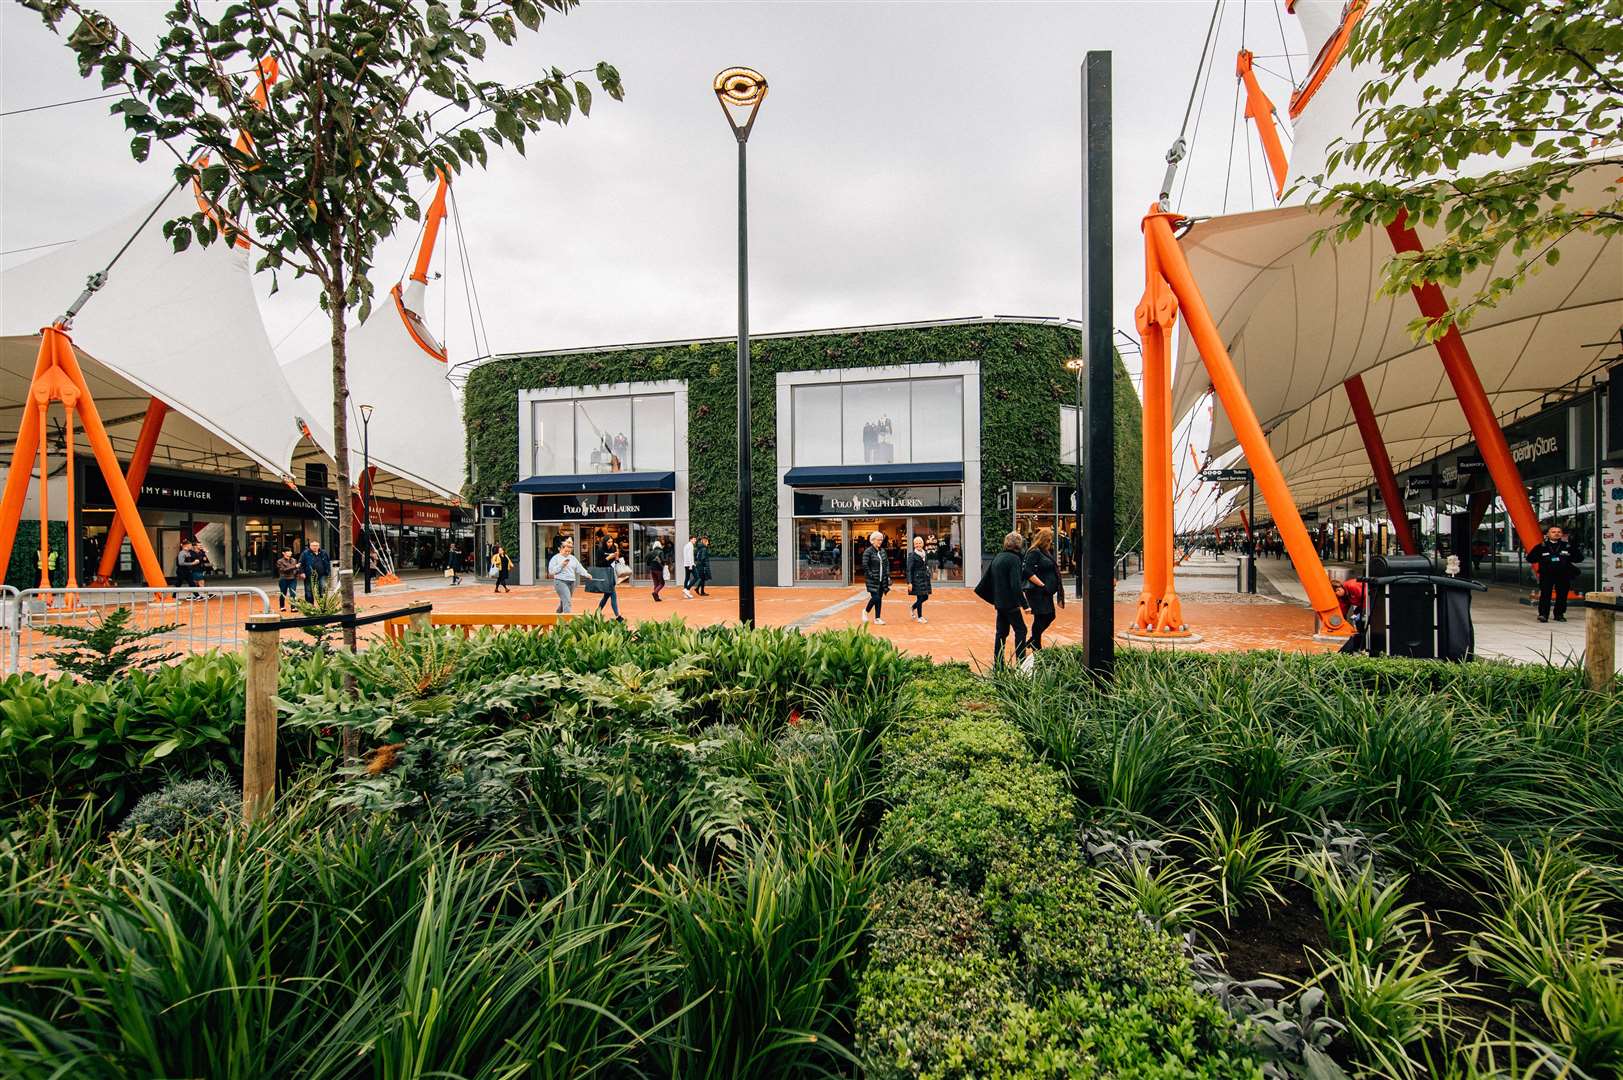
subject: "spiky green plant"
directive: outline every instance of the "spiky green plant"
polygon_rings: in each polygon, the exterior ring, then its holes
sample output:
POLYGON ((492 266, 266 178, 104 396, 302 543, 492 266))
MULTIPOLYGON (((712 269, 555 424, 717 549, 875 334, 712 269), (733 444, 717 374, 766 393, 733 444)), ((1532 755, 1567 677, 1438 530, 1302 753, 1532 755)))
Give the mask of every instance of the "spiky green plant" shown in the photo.
POLYGON ((151 668, 176 660, 181 654, 174 652, 153 652, 157 639, 176 630, 179 624, 167 624, 145 627, 131 627, 132 609, 120 606, 104 614, 91 616, 84 626, 70 621, 49 621, 41 623, 37 629, 46 636, 68 642, 67 648, 45 652, 41 658, 61 671, 88 682, 105 682, 129 671, 151 668))

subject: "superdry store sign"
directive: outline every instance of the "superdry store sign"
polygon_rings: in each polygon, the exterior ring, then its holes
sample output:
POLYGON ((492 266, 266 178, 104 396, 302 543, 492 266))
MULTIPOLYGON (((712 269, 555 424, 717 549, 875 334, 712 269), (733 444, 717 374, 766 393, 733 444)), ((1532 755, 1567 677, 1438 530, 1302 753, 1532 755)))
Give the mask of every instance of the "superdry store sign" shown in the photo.
POLYGON ((532 519, 538 521, 669 519, 673 518, 673 495, 669 492, 626 493, 565 495, 532 495, 532 519))

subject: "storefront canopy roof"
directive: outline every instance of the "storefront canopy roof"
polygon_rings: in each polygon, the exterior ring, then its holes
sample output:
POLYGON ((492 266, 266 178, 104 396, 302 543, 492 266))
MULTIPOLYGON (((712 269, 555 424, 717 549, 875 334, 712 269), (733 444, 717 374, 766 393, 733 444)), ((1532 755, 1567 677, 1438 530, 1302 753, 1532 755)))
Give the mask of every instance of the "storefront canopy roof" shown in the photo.
POLYGON ((938 463, 901 463, 840 466, 799 466, 788 469, 783 482, 791 487, 834 486, 892 486, 906 484, 938 484, 963 482, 964 474, 962 462, 938 463))
POLYGON ((537 494, 565 494, 618 492, 675 491, 675 473, 650 471, 542 476, 534 476, 515 483, 510 489, 518 493, 537 494))

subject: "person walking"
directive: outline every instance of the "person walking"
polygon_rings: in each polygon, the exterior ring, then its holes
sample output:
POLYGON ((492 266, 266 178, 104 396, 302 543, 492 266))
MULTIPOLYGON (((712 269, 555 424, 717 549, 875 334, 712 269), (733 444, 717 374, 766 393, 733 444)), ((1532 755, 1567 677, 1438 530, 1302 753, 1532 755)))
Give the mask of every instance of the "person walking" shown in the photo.
POLYGON ((700 536, 698 544, 694 551, 694 569, 695 593, 700 596, 707 596, 707 584, 712 575, 711 568, 710 543, 707 536, 700 536))
POLYGON ((1576 578, 1579 554, 1575 546, 1565 538, 1564 530, 1558 525, 1551 524, 1546 530, 1545 539, 1529 552, 1528 559, 1538 570, 1539 597, 1538 602, 1538 623, 1549 622, 1553 598, 1554 617, 1557 622, 1564 622, 1571 582, 1576 578))
POLYGON ((548 572, 559 600, 557 613, 570 613, 572 609, 572 597, 577 584, 589 573, 586 568, 574 554, 573 538, 566 537, 548 563, 548 572))
POLYGON ((622 562, 618 545, 615 539, 611 537, 604 541, 601 550, 602 561, 607 572, 600 580, 601 595, 597 611, 601 615, 606 605, 612 605, 615 621, 625 622, 619 610, 617 590, 622 562))
POLYGON ((662 542, 656 539, 651 546, 650 553, 650 574, 652 585, 652 599, 656 602, 662 602, 661 593, 665 584, 664 550, 662 542))
POLYGON ((1038 530, 1030 548, 1025 555, 1022 566, 1022 583, 1027 604, 1033 615, 1028 643, 1031 650, 1043 649, 1042 634, 1056 619, 1056 602, 1062 608, 1065 603, 1064 592, 1053 551, 1054 543, 1054 531, 1046 527, 1038 530))
POLYGON ((300 570, 305 582, 304 591, 306 602, 314 602, 316 595, 325 595, 332 566, 331 555, 323 551, 319 540, 312 540, 300 557, 300 570))
POLYGON ((1016 663, 1023 660, 1026 647, 1026 625, 1021 611, 1026 602, 1021 580, 1023 539, 1017 531, 1005 534, 1002 550, 991 560, 975 589, 976 595, 994 607, 996 614, 993 667, 1002 666, 1004 641, 1013 633, 1016 663))
POLYGON ((290 600, 296 600, 296 590, 299 573, 299 561, 293 557, 291 548, 284 548, 275 565, 277 573, 279 594, 278 598, 279 610, 286 611, 290 600))
POLYGON ((885 625, 882 615, 883 595, 890 590, 890 578, 888 560, 882 549, 884 534, 878 531, 869 533, 869 545, 861 554, 861 567, 868 596, 868 601, 862 612, 861 620, 865 625, 869 620, 868 612, 872 610, 874 624, 885 625))
POLYGON ((493 553, 491 559, 491 571, 496 577, 494 592, 499 593, 505 591, 510 593, 511 589, 508 583, 509 575, 513 564, 504 547, 499 545, 493 553))
POLYGON ((910 609, 913 619, 920 623, 927 623, 928 619, 924 617, 922 612, 924 604, 932 593, 932 575, 925 538, 916 533, 913 537, 913 547, 908 557, 906 571, 910 586, 909 593, 915 597, 910 609))
MULTIPOLYGON (((197 560, 190 539, 182 539, 177 552, 176 561, 176 584, 194 588, 197 584, 195 574, 197 560)), ((54 571, 54 562, 52 567, 54 571)))
POLYGON ((460 580, 463 567, 463 554, 460 547, 453 547, 449 553, 448 562, 448 568, 451 572, 451 586, 460 585, 460 580))
POLYGON ((683 596, 690 599, 694 596, 692 591, 695 581, 696 536, 690 535, 683 548, 682 555, 683 581, 683 596))

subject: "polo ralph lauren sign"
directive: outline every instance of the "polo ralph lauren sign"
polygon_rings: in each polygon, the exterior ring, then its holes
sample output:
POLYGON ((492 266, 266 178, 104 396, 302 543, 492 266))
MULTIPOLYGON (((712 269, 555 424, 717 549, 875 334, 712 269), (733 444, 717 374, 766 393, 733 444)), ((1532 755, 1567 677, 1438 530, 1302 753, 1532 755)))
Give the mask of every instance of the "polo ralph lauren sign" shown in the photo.
POLYGON ((794 513, 796 517, 839 516, 864 516, 872 514, 956 514, 962 512, 962 486, 915 486, 872 488, 799 489, 794 491, 794 513))
POLYGON ((669 491, 569 495, 532 495, 532 519, 538 521, 668 519, 673 518, 673 495, 669 491))

